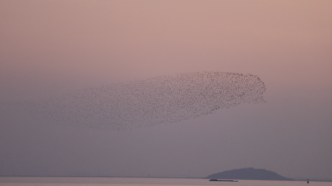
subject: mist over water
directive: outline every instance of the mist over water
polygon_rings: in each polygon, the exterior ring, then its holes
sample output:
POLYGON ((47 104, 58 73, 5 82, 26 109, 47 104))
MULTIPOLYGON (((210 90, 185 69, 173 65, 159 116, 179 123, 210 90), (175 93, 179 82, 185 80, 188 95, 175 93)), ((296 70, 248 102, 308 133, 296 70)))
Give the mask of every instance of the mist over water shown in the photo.
POLYGON ((255 103, 264 102, 263 94, 266 89, 264 83, 256 75, 245 75, 237 73, 209 72, 195 72, 166 76, 154 77, 146 79, 100 87, 87 89, 37 102, 26 103, 20 105, 21 109, 26 110, 31 115, 55 124, 94 128, 109 128, 115 130, 124 130, 161 124, 178 122, 184 120, 196 118, 200 116, 211 114, 219 109, 232 107, 244 103, 255 103))
MULTIPOLYGON (((232 186, 235 184, 238 186, 277 186, 281 185, 286 186, 290 186, 307 185, 306 180, 300 181, 286 181, 264 180, 239 180, 236 183, 232 182, 212 182, 207 179, 195 179, 173 178, 130 178, 108 177, 0 177, 0 181, 1 185, 8 186, 21 186, 22 184, 27 185, 44 185, 48 186, 50 185, 54 186, 75 185, 73 186, 80 185, 87 186, 92 184, 97 186, 100 185, 125 186, 140 186, 144 185, 157 186, 194 186, 209 185, 213 186, 215 185, 232 186)), ((322 186, 327 186, 331 184, 330 182, 319 182, 311 181, 309 185, 322 186)))

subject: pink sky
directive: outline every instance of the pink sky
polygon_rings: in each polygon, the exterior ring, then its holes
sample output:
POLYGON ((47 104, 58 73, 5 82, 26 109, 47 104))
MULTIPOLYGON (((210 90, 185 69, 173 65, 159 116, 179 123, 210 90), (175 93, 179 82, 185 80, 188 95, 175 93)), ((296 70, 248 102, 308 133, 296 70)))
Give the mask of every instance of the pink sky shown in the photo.
MULTIPOLYGON (((2 0, 0 4, 0 102, 36 100, 80 89, 149 77, 179 73, 202 71, 212 71, 231 72, 257 75, 265 82, 267 89, 265 96, 267 103, 257 109, 271 109, 271 113, 263 113, 271 118, 281 118, 272 121, 264 120, 274 125, 281 136, 289 129, 303 128, 305 134, 313 134, 312 138, 306 137, 299 133, 292 135, 287 133, 285 140, 302 139, 302 141, 286 148, 287 154, 281 155, 291 168, 271 163, 262 168, 272 169, 284 174, 284 176, 305 178, 310 175, 332 179, 331 99, 332 73, 331 59, 332 25, 332 0, 273 0, 269 1, 251 0, 196 1, 192 0, 170 1, 84 1, 2 0), (296 148, 307 149, 305 142, 312 141, 313 146, 321 144, 314 153, 306 155, 290 150, 296 148), (311 162, 312 170, 304 170, 294 165, 311 162), (288 157, 296 157, 305 156, 292 166, 288 157), (286 117, 289 123, 279 123, 286 117)), ((236 167, 261 165, 258 159, 253 159, 253 164, 245 163, 236 167)), ((203 168, 206 172, 213 173, 218 169, 212 166, 203 168)), ((170 172, 159 170, 161 176, 170 172)), ((196 172, 197 176, 204 176, 202 172, 196 172)), ((212 122, 218 119, 205 119, 212 122)), ((261 122, 259 128, 265 125, 261 122)), ((232 123, 231 118, 226 121, 232 123)))
POLYGON ((70 1, 1 1, 1 26, 0 32, 1 46, 1 84, 5 85, 9 95, 13 96, 12 91, 17 91, 19 87, 28 92, 33 91, 24 86, 37 87, 48 86, 67 89, 71 86, 88 86, 145 77, 182 72, 203 71, 214 71, 251 73, 284 86, 297 79, 296 84, 303 86, 316 86, 317 82, 324 87, 331 74, 330 56, 331 18, 331 1, 179 1, 70 1), (279 77, 282 73, 284 78, 279 77))

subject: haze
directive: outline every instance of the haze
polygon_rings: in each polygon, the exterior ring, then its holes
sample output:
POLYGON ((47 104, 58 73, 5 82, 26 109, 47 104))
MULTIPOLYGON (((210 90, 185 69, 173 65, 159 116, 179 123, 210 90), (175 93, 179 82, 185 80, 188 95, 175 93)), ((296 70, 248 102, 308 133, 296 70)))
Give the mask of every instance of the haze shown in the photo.
POLYGON ((58 125, 40 120, 26 113, 1 111, 0 116, 0 176, 32 176, 105 176, 204 177, 210 174, 227 170, 248 167, 268 169, 288 178, 332 179, 332 68, 331 64, 332 28, 332 1, 280 0, 265 1, 261 0, 187 1, 75 1, 1 0, 0 8, 0 104, 5 105, 15 103, 36 102, 86 89, 128 82, 140 79, 186 73, 205 72, 226 72, 255 75, 265 83, 264 102, 253 104, 243 104, 228 108, 219 109, 215 113, 172 123, 166 123, 126 131, 92 129, 58 125))

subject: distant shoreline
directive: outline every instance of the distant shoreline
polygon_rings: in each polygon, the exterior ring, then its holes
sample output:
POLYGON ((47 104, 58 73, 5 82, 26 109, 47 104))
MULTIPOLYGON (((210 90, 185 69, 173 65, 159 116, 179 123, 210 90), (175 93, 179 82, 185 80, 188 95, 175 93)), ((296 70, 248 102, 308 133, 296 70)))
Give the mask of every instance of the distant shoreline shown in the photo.
MULTIPOLYGON (((9 177, 16 178, 57 178, 98 178, 156 178, 163 179, 161 178, 170 179, 203 179, 210 180, 205 177, 151 177, 153 176, 147 177, 128 176, 27 176, 29 175, 14 176, 0 175, 0 178, 11 178, 9 177)), ((332 179, 310 179, 309 178, 310 182, 332 182, 332 179)), ((258 181, 305 181, 306 183, 307 179, 293 179, 291 180, 255 180, 258 181)), ((236 179, 239 180, 247 180, 245 179, 236 179)))

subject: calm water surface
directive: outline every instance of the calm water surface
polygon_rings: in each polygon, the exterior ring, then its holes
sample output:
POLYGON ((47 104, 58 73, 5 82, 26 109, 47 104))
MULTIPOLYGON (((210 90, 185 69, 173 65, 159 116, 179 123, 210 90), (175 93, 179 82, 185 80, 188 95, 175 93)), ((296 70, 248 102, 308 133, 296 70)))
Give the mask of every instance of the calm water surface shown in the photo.
POLYGON ((142 186, 146 185, 151 186, 204 186, 214 185, 227 186, 331 186, 332 184, 331 182, 318 182, 312 181, 308 184, 304 181, 268 181, 246 180, 237 180, 240 182, 212 182, 205 179, 186 179, 164 178, 117 178, 95 177, 0 177, 0 186, 34 186, 32 185, 40 186, 76 186, 80 185, 85 186, 104 186, 108 185, 115 186, 142 186))

